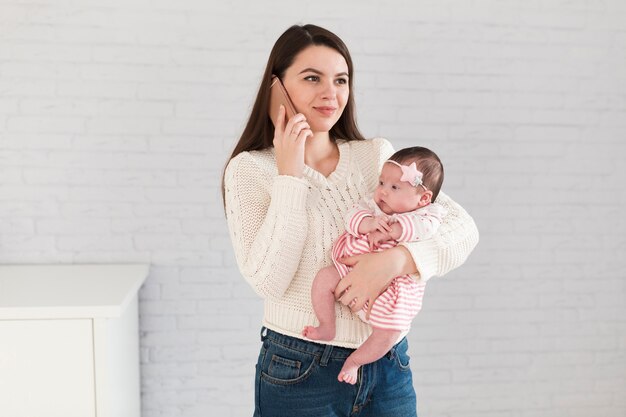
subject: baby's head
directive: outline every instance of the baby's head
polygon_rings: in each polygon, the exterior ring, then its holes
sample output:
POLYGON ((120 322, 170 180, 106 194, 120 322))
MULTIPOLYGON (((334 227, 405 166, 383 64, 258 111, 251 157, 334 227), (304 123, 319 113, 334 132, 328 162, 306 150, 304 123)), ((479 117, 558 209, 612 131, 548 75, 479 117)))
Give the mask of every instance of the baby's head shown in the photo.
POLYGON ((423 147, 413 147, 400 150, 390 157, 383 165, 378 184, 374 194, 374 200, 385 214, 403 213, 416 210, 429 204, 436 199, 444 179, 444 173, 443 166, 438 156, 432 151, 423 147))

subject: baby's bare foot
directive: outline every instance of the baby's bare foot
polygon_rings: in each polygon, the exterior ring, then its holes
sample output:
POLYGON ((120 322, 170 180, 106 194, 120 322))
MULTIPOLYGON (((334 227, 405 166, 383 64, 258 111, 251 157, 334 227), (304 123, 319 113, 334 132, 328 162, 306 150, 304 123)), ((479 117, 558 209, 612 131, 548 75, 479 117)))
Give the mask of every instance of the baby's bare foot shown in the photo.
POLYGON ((338 376, 338 381, 347 383, 353 385, 356 383, 359 366, 350 360, 346 360, 346 361, 340 372, 338 376))
POLYGON ((305 326, 302 332, 302 335, 307 338, 313 340, 318 340, 329 341, 334 339, 335 335, 335 329, 333 326, 325 325, 327 326, 321 325, 319 327, 309 326, 305 326))

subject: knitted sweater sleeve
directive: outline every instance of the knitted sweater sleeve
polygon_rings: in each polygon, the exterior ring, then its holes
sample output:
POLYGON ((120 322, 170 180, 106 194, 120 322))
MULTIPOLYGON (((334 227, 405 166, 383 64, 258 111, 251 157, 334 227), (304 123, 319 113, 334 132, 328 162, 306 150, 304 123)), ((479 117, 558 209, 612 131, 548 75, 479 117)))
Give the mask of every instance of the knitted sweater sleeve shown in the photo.
POLYGON ((441 191, 436 201, 448 211, 436 233, 428 240, 412 242, 402 242, 398 244, 404 246, 409 250, 416 265, 422 281, 426 281, 434 276, 441 276, 463 264, 478 242, 479 238, 478 230, 473 220, 465 210, 441 191))
MULTIPOLYGON (((412 242, 400 242, 399 245, 406 247, 411 254, 422 281, 426 281, 434 276, 442 276, 463 264, 477 244, 479 239, 479 232, 473 219, 463 208, 441 191, 436 200, 448 212, 443 218, 442 224, 431 238, 427 240, 412 242)), ((379 158, 379 171, 382 165, 393 153, 393 147, 387 140, 378 138, 380 151, 379 158)))
POLYGON ((307 234, 306 202, 309 190, 307 181, 291 176, 273 176, 270 171, 261 169, 260 164, 268 162, 257 160, 247 151, 232 159, 225 170, 225 205, 227 221, 238 266, 243 276, 259 296, 280 298, 289 286, 299 265, 307 234))

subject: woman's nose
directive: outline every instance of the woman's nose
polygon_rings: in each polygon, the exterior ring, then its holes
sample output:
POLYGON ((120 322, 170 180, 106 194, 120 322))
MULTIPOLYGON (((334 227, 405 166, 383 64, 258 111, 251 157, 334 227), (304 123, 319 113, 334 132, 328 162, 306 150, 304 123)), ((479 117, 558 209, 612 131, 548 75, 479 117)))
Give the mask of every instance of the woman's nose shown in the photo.
POLYGON ((331 81, 324 83, 324 84, 322 92, 322 98, 327 99, 335 99, 336 95, 336 92, 337 88, 333 81, 331 81))

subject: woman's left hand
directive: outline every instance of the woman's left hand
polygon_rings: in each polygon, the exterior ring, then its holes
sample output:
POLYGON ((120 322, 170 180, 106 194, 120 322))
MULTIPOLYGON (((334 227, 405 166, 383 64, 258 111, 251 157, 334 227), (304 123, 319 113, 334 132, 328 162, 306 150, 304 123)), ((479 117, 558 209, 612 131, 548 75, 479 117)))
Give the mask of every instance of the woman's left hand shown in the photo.
POLYGON ((395 276, 389 267, 380 259, 384 252, 380 253, 368 253, 344 258, 339 261, 354 268, 344 277, 340 281, 335 290, 335 298, 343 304, 349 306, 354 312, 362 309, 367 301, 369 301, 368 310, 366 314, 368 320, 373 303, 376 299, 387 287, 391 282, 395 276))
POLYGON ((395 277, 406 274, 417 274, 417 269, 409 251, 404 246, 398 246, 379 252, 362 254, 344 258, 339 261, 354 268, 347 275, 340 280, 335 290, 335 298, 343 304, 349 306, 353 312, 361 310, 369 300, 366 318, 369 319, 371 308, 378 296, 383 293, 395 277))

